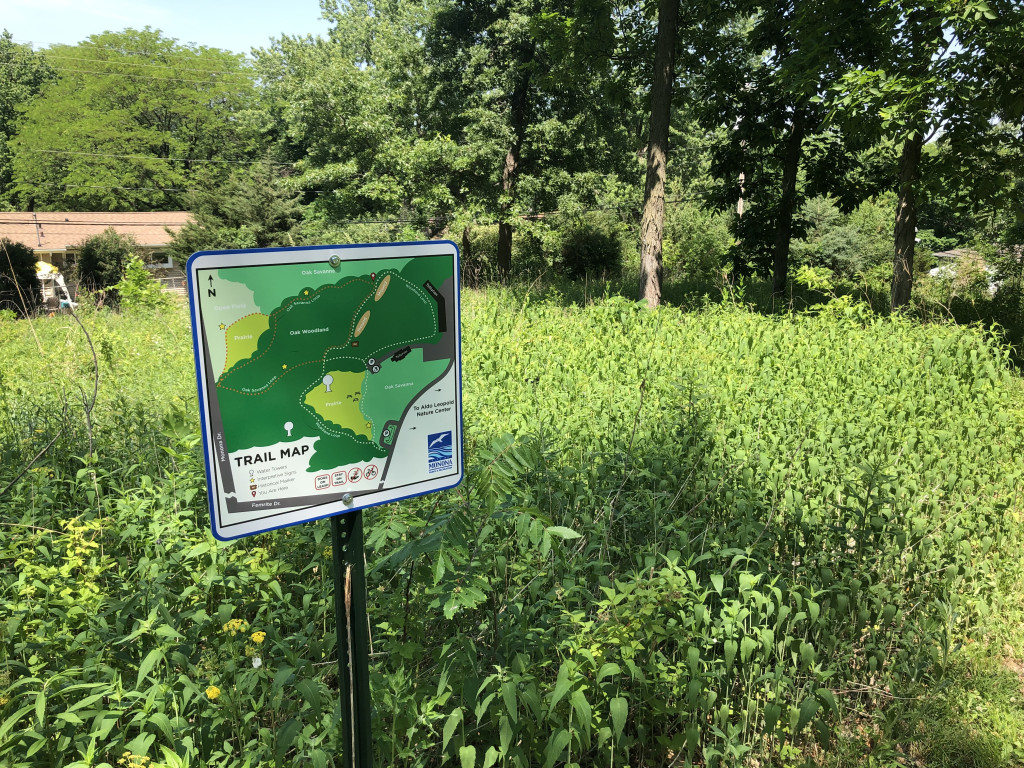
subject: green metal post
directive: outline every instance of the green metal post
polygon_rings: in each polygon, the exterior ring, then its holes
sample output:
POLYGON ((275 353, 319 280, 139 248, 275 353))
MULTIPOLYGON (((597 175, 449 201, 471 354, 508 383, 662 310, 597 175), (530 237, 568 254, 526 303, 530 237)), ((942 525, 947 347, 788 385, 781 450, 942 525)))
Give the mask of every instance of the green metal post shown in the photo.
POLYGON ((366 605, 363 540, 362 511, 357 511, 332 517, 331 522, 337 636, 339 688, 341 693, 341 709, 344 732, 343 743, 343 765, 347 768, 372 768, 371 702, 369 680, 369 634, 366 605))

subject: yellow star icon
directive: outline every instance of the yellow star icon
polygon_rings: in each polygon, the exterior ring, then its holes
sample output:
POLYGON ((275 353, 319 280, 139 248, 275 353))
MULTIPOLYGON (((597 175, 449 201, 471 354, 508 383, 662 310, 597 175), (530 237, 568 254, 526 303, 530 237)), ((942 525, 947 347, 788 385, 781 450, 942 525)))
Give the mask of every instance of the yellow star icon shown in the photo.
POLYGON ((222 324, 219 325, 219 328, 222 330, 226 329, 226 325, 222 323, 222 324))
POLYGON ((309 291, 308 290, 304 290, 304 295, 309 295, 309 291))
POLYGON ((282 370, 287 369, 287 364, 282 364, 282 370))

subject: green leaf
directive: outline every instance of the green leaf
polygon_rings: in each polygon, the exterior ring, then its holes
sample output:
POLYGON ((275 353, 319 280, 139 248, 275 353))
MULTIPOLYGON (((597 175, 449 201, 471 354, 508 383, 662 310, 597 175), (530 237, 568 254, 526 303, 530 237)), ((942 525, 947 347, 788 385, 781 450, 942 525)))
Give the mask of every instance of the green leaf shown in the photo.
POLYGON ((167 715, 161 712, 153 712, 148 717, 148 722, 156 726, 162 732, 169 742, 174 743, 173 727, 170 720, 167 715))
POLYGON ((830 708, 834 716, 839 717, 840 714, 838 704, 831 690, 824 688, 818 688, 816 694, 820 700, 830 708))
POLYGON ((801 660, 805 665, 809 667, 813 665, 816 657, 816 653, 813 645, 803 641, 800 642, 800 654, 801 660))
POLYGON ((32 711, 34 705, 27 705, 7 718, 0 727, 0 744, 4 743, 3 740, 7 733, 12 729, 13 725, 25 715, 32 711))
POLYGON ((460 748, 459 753, 461 768, 475 768, 476 758, 476 750, 475 746, 469 745, 460 748))
POLYGON ((164 657, 164 650, 160 648, 154 648, 144 658, 139 667, 136 685, 136 689, 143 690, 143 682, 148 674, 153 668, 158 661, 164 657))
POLYGON ((449 742, 454 734, 459 724, 463 722, 464 715, 464 711, 461 707, 453 711, 448 717, 443 727, 442 753, 446 750, 449 742))
POLYGON ((563 752, 570 742, 571 738, 570 734, 566 729, 562 728, 557 731, 548 742, 545 749, 545 757, 544 768, 551 768, 560 758, 563 752))
POLYGON ((294 668, 286 665, 280 668, 275 674, 272 683, 272 690, 280 690, 288 683, 293 676, 294 668))
POLYGON ((758 646, 757 640, 749 636, 744 636, 741 641, 740 648, 741 662, 746 663, 758 646))
POLYGON ((820 707, 819 702, 814 697, 810 697, 803 700, 799 709, 799 717, 797 722, 796 733, 801 732, 814 716, 820 707))
POLYGON ((280 728, 276 731, 275 759, 277 765, 281 765, 285 756, 291 747, 296 737, 301 730, 301 721, 295 718, 291 718, 280 728))
POLYGON ((320 712, 321 706, 321 694, 319 686, 315 680, 307 679, 302 679, 296 683, 296 688, 302 696, 304 701, 309 704, 312 712, 316 713, 320 712))
POLYGON ((549 703, 549 709, 553 711, 558 702, 569 692, 571 685, 569 678, 569 670, 570 660, 565 660, 561 665, 556 680, 556 684, 549 703))
POLYGON ((41 690, 36 692, 35 707, 35 712, 37 721, 40 728, 44 727, 45 717, 45 711, 47 698, 44 691, 41 690))
POLYGON ((812 728, 815 734, 815 739, 821 747, 828 749, 831 741, 831 732, 828 724, 819 718, 817 718, 813 721, 812 728))
POLYGON ((738 648, 738 645, 735 639, 727 639, 723 645, 725 666, 727 673, 731 671, 738 648))
POLYGON ((547 533, 558 537, 564 540, 569 540, 581 538, 581 534, 565 526, 551 526, 544 529, 547 533))
POLYGON ((628 704, 626 699, 622 697, 616 697, 610 700, 610 713, 614 734, 616 739, 621 738, 627 718, 628 710, 628 704))
POLYGON ((501 683, 501 693, 505 706, 507 714, 513 722, 518 722, 518 705, 516 693, 518 685, 513 681, 509 680, 501 683))
POLYGON ((486 751, 483 763, 483 768, 492 768, 498 761, 500 754, 497 748, 490 746, 486 751))
POLYGON ((717 593, 721 595, 724 587, 724 578, 722 574, 712 574, 710 577, 711 582, 717 593))
POLYGON ((591 730, 593 717, 592 713, 592 709, 590 704, 581 690, 574 690, 570 696, 571 705, 576 715, 576 721, 583 730, 587 733, 591 730))
POLYGON ((61 712, 56 715, 56 719, 65 721, 74 725, 81 725, 85 723, 79 716, 72 712, 61 712))
POLYGON ((606 662, 600 669, 596 677, 596 682, 601 682, 606 677, 610 675, 617 675, 621 673, 621 668, 616 662, 606 662))

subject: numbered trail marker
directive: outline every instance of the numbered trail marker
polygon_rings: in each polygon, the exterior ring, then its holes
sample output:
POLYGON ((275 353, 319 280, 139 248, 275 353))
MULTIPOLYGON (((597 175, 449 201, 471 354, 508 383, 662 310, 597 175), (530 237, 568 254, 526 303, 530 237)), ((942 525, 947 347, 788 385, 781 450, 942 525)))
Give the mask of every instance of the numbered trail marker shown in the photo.
POLYGON ((453 242, 198 252, 188 260, 188 273, 196 364, 203 424, 212 530, 217 539, 231 539, 455 486, 462 479, 458 253, 453 242))

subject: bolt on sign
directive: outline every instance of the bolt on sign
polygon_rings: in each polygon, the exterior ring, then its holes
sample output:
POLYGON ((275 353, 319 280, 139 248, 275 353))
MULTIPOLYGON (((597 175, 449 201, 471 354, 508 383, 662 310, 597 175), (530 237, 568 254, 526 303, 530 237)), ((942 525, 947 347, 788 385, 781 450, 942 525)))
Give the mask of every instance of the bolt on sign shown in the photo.
POLYGON ((213 534, 227 540, 456 486, 463 477, 458 248, 449 241, 411 243, 198 252, 187 264, 195 356, 213 534))

